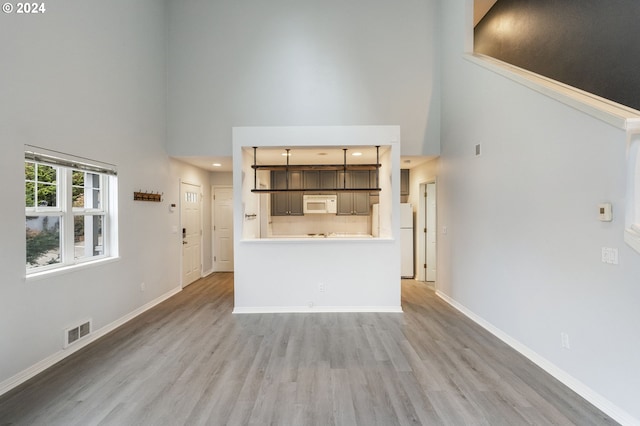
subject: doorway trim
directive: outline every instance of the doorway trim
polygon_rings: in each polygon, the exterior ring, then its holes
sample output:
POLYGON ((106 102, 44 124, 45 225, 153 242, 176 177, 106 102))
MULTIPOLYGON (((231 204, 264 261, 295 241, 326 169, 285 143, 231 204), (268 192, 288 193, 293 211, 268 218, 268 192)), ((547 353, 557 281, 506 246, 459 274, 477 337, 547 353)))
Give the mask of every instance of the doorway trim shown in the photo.
MULTIPOLYGON (((202 278, 203 274, 203 223, 204 225, 203 216, 203 197, 202 184, 196 183, 179 178, 179 196, 180 204, 179 202, 180 216, 180 229, 184 228, 183 205, 184 201, 183 196, 183 185, 190 185, 198 188, 198 198, 200 214, 199 215, 200 228, 199 235, 199 244, 200 248, 199 253, 199 278, 202 278)), ((195 280, 185 285, 184 280, 184 258, 183 239, 179 237, 180 251, 180 282, 181 288, 184 288, 193 282, 195 282, 195 280)), ((181 231, 179 235, 182 235, 181 231)))
POLYGON ((436 206, 433 213, 434 217, 434 230, 436 237, 434 251, 436 270, 436 276, 432 282, 437 282, 437 197, 437 178, 419 182, 418 187, 419 192, 417 216, 416 237, 417 244, 416 257, 416 281, 427 282, 427 272, 424 266, 427 262, 427 236, 425 230, 427 227, 427 212, 426 197, 427 185, 431 184, 435 184, 436 200, 436 206))
MULTIPOLYGON (((215 206, 215 194, 217 189, 230 189, 232 192, 232 197, 235 196, 232 185, 211 185, 211 250, 212 256, 211 260, 212 264, 212 272, 219 272, 216 267, 216 261, 215 259, 218 254, 216 252, 216 229, 215 206)), ((233 209, 234 204, 232 201, 232 223, 235 219, 233 209)), ((234 236, 234 230, 233 225, 231 231, 232 239, 234 236)), ((234 247, 231 249, 234 250, 234 247)))

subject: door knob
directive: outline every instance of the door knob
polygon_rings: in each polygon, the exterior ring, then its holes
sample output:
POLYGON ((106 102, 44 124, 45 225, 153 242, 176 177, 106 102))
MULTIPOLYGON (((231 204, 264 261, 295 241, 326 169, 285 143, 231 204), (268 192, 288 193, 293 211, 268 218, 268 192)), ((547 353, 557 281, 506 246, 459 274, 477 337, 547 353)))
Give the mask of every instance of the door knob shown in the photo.
POLYGON ((187 241, 183 241, 182 244, 185 245, 187 244, 187 241))

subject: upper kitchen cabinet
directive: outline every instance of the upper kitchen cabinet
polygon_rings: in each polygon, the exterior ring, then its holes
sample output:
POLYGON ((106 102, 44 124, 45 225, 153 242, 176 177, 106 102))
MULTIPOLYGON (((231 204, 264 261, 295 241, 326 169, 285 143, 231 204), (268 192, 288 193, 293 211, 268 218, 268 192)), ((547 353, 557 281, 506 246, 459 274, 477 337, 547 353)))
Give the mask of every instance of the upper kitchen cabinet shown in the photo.
MULTIPOLYGON (((338 192, 338 198, 337 215, 370 215, 370 196, 368 191, 355 191, 353 192, 338 192)), ((338 172, 338 186, 343 187, 357 189, 369 188, 370 182, 370 175, 369 171, 349 171, 347 172, 338 172)))
POLYGON ((306 191, 316 191, 321 192, 336 189, 337 173, 335 170, 305 170, 303 173, 303 186, 306 191))
POLYGON ((400 172, 401 172, 400 177, 400 195, 403 196, 408 196, 410 193, 410 181, 409 177, 410 171, 409 169, 401 169, 400 172))
MULTIPOLYGON (((303 192, 277 192, 271 194, 271 212, 272 216, 280 216, 303 215, 303 192)), ((271 188, 276 189, 303 189, 303 177, 302 172, 296 171, 271 171, 271 188), (287 172, 288 174, 288 187, 287 184, 287 172)))
POLYGON ((370 172, 366 170, 352 170, 347 172, 339 171, 337 174, 338 181, 337 182, 337 188, 356 189, 372 189, 370 185, 372 184, 370 172))

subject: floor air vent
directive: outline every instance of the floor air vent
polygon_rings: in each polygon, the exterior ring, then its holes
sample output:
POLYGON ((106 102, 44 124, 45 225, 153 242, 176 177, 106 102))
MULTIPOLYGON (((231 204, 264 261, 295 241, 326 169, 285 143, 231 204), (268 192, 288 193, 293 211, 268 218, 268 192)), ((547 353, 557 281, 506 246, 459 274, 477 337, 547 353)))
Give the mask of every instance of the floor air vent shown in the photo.
POLYGON ((65 330, 65 339, 64 346, 65 348, 86 336, 90 334, 91 330, 91 320, 88 320, 78 325, 65 330))

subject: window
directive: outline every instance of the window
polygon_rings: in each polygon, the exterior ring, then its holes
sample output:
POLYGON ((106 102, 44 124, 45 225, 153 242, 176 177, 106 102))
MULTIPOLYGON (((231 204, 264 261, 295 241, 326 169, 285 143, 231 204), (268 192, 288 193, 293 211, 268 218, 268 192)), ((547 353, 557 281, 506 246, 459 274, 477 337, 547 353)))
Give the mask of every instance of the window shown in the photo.
POLYGON ((27 147, 25 154, 25 205, 26 227, 26 274, 79 264, 88 261, 114 256, 115 243, 112 230, 115 221, 114 194, 116 179, 116 172, 113 166, 33 147, 27 147))
POLYGON ((627 168, 628 177, 627 188, 627 212, 625 236, 625 240, 631 247, 640 253, 640 134, 631 135, 629 150, 629 162, 627 168))

